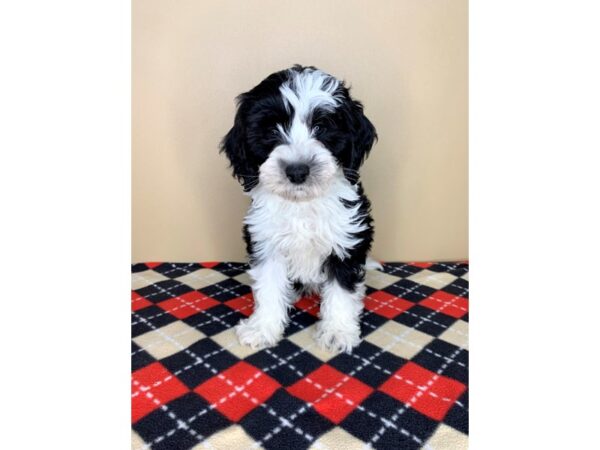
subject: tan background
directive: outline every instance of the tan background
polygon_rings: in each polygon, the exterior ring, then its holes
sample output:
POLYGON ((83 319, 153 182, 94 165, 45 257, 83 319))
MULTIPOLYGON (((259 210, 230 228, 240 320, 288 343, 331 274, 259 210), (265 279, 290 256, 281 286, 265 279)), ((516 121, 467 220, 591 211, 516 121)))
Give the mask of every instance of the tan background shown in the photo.
POLYGON ((464 259, 468 257, 467 164, 467 0, 310 0, 294 1, 270 0, 133 0, 133 256, 133 261, 154 261, 243 260, 244 254, 240 229, 248 201, 230 174, 225 157, 218 153, 218 143, 233 123, 235 96, 253 86, 269 74, 297 63, 316 66, 352 84, 354 96, 363 101, 366 113, 378 130, 380 138, 362 171, 365 190, 372 200, 376 229, 373 257, 386 260, 429 260, 464 259))

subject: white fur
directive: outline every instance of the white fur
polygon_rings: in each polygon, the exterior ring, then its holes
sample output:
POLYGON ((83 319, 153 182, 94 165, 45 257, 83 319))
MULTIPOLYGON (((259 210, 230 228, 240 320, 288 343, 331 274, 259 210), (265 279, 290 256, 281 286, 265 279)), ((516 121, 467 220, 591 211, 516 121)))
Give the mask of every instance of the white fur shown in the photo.
POLYGON ((291 145, 300 145, 312 137, 313 133, 307 124, 310 115, 316 108, 320 108, 331 111, 337 106, 341 100, 336 94, 339 84, 338 80, 318 70, 306 70, 302 72, 291 71, 292 78, 281 85, 280 89, 286 108, 290 113, 293 108, 294 114, 289 129, 278 128, 280 132, 291 145))
POLYGON ((237 333, 241 343, 256 348, 275 345, 280 340, 288 320, 287 310, 294 301, 293 291, 289 280, 286 275, 285 261, 275 255, 252 269, 248 273, 254 279, 253 290, 255 305, 255 309, 250 318, 240 321, 236 328, 237 333))
POLYGON ((363 307, 363 299, 365 291, 364 284, 359 285, 354 292, 350 293, 339 285, 335 279, 325 284, 322 291, 322 299, 320 309, 321 321, 317 324, 315 338, 321 347, 331 351, 349 351, 360 342, 360 334, 359 317, 363 307))
POLYGON ((339 200, 357 201, 358 197, 355 186, 351 185, 343 176, 340 169, 323 195, 310 201, 291 201, 273 193, 260 185, 251 192, 252 204, 244 222, 248 225, 255 244, 254 252, 257 260, 267 260, 281 257, 286 265, 288 278, 308 284, 318 284, 324 281, 321 267, 326 258, 332 253, 342 259, 348 256, 346 249, 354 247, 360 240, 353 235, 365 230, 367 226, 361 223, 362 216, 358 215, 359 204, 351 208, 344 206, 339 200))
POLYGON ((266 191, 270 192, 291 200, 309 200, 323 195, 330 185, 339 169, 337 164, 329 151, 317 140, 309 138, 304 142, 293 145, 280 145, 273 150, 267 159, 261 166, 259 172, 259 187, 266 191), (299 184, 290 183, 285 173, 285 165, 300 162, 307 163, 310 167, 310 174, 306 182, 299 184))
POLYGON ((335 94, 339 86, 339 81, 333 77, 324 73, 319 70, 307 70, 301 72, 291 71, 292 79, 282 84, 280 91, 287 107, 293 107, 295 115, 298 119, 305 121, 309 115, 315 108, 320 107, 330 110, 332 110, 339 104, 340 100, 335 94))

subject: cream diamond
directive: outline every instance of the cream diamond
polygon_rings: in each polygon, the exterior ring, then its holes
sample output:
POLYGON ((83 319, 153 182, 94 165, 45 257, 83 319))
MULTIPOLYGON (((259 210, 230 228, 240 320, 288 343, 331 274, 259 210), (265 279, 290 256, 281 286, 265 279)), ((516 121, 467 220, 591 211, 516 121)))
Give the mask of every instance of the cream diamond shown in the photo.
POLYGON ((406 359, 410 359, 418 353, 435 338, 427 334, 393 321, 389 321, 382 326, 364 338, 365 340, 391 353, 406 359))
POLYGON ((200 289, 223 281, 227 279, 228 277, 217 271, 211 269, 203 268, 198 270, 177 278, 177 282, 178 281, 187 285, 195 289, 200 289))
POLYGON ((394 283, 398 282, 402 278, 393 276, 383 272, 375 270, 370 270, 366 272, 366 285, 376 289, 380 290, 394 283))
POLYGON ((468 447, 468 437, 464 434, 442 423, 437 429, 431 438, 427 442, 424 448, 429 448, 432 450, 445 450, 449 449, 456 450, 466 450, 468 447))
POLYGON ((134 342, 157 359, 162 359, 172 355, 188 347, 199 340, 205 337, 203 333, 193 328, 181 321, 177 321, 168 325, 133 338, 134 342))
POLYGON ((146 448, 146 444, 142 439, 136 432, 132 430, 132 439, 131 437, 132 450, 141 450, 145 448, 146 448))
POLYGON ((349 450, 359 450, 365 448, 365 443, 350 434, 341 428, 336 427, 319 438, 310 448, 310 450, 336 450, 340 449, 349 450))
POLYGON ((218 432, 205 441, 198 444, 191 449, 194 450, 199 450, 203 449, 216 450, 244 449, 251 448, 255 441, 247 434, 241 426, 237 425, 233 425, 218 432))
POLYGON ((142 272, 132 273, 132 290, 138 290, 153 284, 170 279, 159 273, 152 270, 148 270, 142 272))
POLYGON ((462 348, 468 350, 468 323, 462 320, 459 320, 441 334, 438 338, 462 348))
POLYGON ((406 278, 416 283, 425 285, 435 289, 440 289, 448 285, 457 279, 457 277, 451 274, 444 272, 440 273, 432 271, 426 269, 406 278))

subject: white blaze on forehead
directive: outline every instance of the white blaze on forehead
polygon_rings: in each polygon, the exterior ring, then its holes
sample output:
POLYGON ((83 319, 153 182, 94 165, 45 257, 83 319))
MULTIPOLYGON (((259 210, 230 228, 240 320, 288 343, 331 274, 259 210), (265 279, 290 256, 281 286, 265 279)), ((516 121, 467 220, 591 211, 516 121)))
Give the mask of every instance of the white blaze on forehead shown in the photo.
POLYGON ((301 72, 290 71, 291 79, 283 83, 280 89, 286 108, 290 112, 290 105, 293 110, 293 119, 289 130, 279 129, 293 143, 297 143, 309 139, 311 135, 307 122, 309 116, 316 108, 320 108, 331 111, 339 104, 341 100, 336 92, 339 86, 339 81, 333 77, 318 70, 312 70, 308 69, 301 72))
POLYGON ((282 84, 280 88, 286 107, 291 106, 294 110, 295 115, 305 120, 312 110, 318 107, 330 110, 333 110, 338 104, 340 100, 335 94, 340 82, 333 77, 318 70, 305 70, 301 72, 291 71, 291 79, 282 84))

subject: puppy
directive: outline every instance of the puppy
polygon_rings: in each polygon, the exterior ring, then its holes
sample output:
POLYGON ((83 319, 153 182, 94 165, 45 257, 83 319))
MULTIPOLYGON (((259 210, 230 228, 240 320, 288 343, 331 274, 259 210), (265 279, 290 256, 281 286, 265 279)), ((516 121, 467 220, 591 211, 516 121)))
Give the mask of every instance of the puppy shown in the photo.
POLYGON ((353 99, 343 82, 315 68, 297 66, 272 74, 255 87, 237 98, 237 111, 232 128, 222 140, 221 149, 229 159, 233 172, 252 201, 244 221, 243 232, 249 259, 255 305, 254 313, 235 327, 240 343, 257 348, 273 346, 282 338, 288 319, 288 310, 302 294, 320 293, 320 320, 317 324, 315 338, 321 347, 333 352, 348 351, 360 343, 359 316, 363 307, 365 268, 366 260, 373 238, 373 228, 369 202, 359 181, 359 169, 377 137, 375 128, 364 114, 362 104, 353 99))

